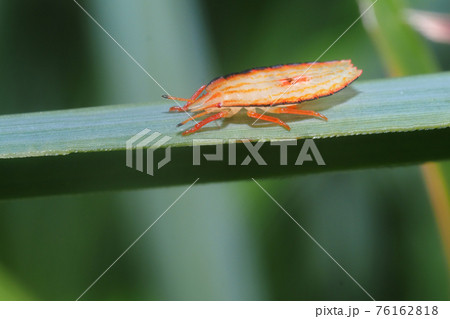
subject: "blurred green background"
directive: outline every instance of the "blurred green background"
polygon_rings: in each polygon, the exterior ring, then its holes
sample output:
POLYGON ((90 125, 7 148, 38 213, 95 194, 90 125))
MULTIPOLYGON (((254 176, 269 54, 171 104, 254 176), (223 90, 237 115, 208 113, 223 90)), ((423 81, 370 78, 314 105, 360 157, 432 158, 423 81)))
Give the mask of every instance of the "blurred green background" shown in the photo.
MULTIPOLYGON (((261 190, 253 181, 195 185, 120 261, 81 299, 86 300, 364 300, 369 299, 261 190)), ((131 0, 79 0, 82 4, 118 42, 171 94, 188 97, 200 86, 217 76, 253 67, 285 63, 313 61, 360 15, 357 1, 293 1, 131 0)), ((259 181, 331 254, 376 300, 448 300, 450 292, 448 270, 439 234, 419 166, 351 171, 259 181)), ((186 188, 187 186, 134 191, 28 198, 0 202, 0 300, 75 300, 186 188)), ((162 91, 73 1, 39 0, 0 0, 0 113, 5 114, 102 105, 159 101, 162 91)), ((359 20, 320 60, 349 59, 364 72, 360 80, 387 77, 389 73, 375 45, 359 20)), ((423 39, 441 70, 450 70, 449 45, 433 43, 423 39)), ((449 13, 450 5, 447 0, 425 1, 406 2, 407 7, 449 13)), ((384 6, 388 0, 380 0, 375 6, 384 6)))

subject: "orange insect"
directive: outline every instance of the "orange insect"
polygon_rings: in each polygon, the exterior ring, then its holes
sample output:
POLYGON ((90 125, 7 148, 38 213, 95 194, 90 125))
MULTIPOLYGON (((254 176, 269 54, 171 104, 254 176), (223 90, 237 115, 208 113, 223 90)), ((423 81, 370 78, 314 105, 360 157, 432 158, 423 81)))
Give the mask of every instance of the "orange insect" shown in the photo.
POLYGON ((200 121, 193 127, 182 133, 184 135, 194 133, 203 126, 218 119, 233 116, 243 108, 245 108, 249 117, 275 123, 290 131, 290 127, 285 122, 275 117, 265 115, 265 113, 285 113, 318 117, 327 120, 324 115, 310 110, 296 109, 298 103, 330 95, 339 91, 347 86, 361 75, 362 71, 353 66, 350 60, 333 61, 313 63, 289 64, 252 69, 219 77, 213 80, 208 84, 201 87, 194 93, 190 99, 186 99, 163 95, 164 98, 188 102, 182 107, 171 107, 169 111, 176 111, 181 112, 186 111, 198 113, 178 124, 178 127, 194 119, 213 113, 214 114, 200 121), (256 112, 256 109, 263 110, 262 114, 256 112))

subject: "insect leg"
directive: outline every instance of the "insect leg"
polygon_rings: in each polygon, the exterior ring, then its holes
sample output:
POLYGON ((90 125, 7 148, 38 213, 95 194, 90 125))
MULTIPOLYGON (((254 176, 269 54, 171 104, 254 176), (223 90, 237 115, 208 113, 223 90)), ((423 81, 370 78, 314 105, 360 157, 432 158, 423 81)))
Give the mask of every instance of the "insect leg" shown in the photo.
POLYGON ((192 116, 184 121, 176 125, 179 126, 183 125, 190 121, 194 119, 202 116, 208 114, 208 112, 207 111, 200 113, 193 116, 192 116))
POLYGON ((261 114, 249 110, 248 112, 247 110, 247 115, 250 117, 267 121, 272 122, 284 127, 285 129, 290 130, 290 127, 283 121, 277 118, 261 114))
POLYGON ((268 108, 267 112, 273 113, 284 114, 291 114, 304 115, 318 117, 323 119, 327 121, 329 119, 323 115, 317 112, 309 110, 305 110, 295 109, 288 107, 282 107, 280 108, 278 107, 268 108))
POLYGON ((186 101, 187 103, 182 107, 172 107, 168 110, 171 111, 177 111, 181 112, 186 111, 190 104, 191 104, 199 97, 206 87, 206 85, 202 85, 189 99, 174 97, 167 95, 162 95, 163 98, 174 100, 186 101))
POLYGON ((195 132, 205 125, 211 122, 224 117, 229 113, 227 111, 223 111, 218 113, 217 113, 203 120, 198 123, 192 128, 182 133, 182 135, 186 135, 191 134, 195 132))
POLYGON ((200 95, 203 92, 207 85, 202 85, 192 96, 190 99, 191 101, 195 101, 200 95))
POLYGON ((296 108, 299 104, 283 104, 282 107, 292 108, 296 108))

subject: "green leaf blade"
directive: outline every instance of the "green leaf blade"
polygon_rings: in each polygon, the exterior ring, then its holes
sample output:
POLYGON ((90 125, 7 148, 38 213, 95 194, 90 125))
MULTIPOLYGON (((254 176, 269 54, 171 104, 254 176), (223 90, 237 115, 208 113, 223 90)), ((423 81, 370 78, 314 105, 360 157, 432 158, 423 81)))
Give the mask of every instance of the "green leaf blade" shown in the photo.
MULTIPOLYGON (((185 113, 168 113, 171 104, 147 105, 123 105, 86 108, 60 111, 0 116, 0 173, 3 178, 0 184, 4 197, 28 195, 47 194, 170 185, 190 183, 192 178, 201 177, 200 181, 217 181, 256 177, 275 176, 384 165, 394 165, 450 158, 449 149, 444 147, 449 138, 450 116, 450 72, 418 76, 358 82, 332 96, 301 104, 303 108, 316 110, 328 117, 328 122, 317 119, 286 116, 282 117, 291 127, 291 131, 260 121, 253 126, 254 120, 243 116, 226 119, 217 126, 212 123, 196 133, 185 137, 180 134, 186 128, 175 125, 187 117, 185 113), (214 153, 218 138, 224 144, 245 139, 254 140, 299 139, 314 138, 326 162, 327 166, 305 165, 300 168, 292 165, 261 167, 252 164, 244 167, 227 165, 226 161, 221 163, 207 162, 198 167, 192 167, 192 140, 213 139, 217 141, 201 141, 203 145, 212 145, 206 152, 214 153), (152 177, 125 167, 125 156, 126 140, 146 128, 172 138, 163 147, 172 147, 172 162, 152 177), (426 147, 428 152, 421 152, 415 147, 426 147), (29 190, 24 189, 24 184, 29 185, 29 190), (19 171, 28 172, 20 176, 19 171)), ((266 149, 261 151, 273 164, 279 161, 279 146, 266 145, 266 149)), ((244 145, 237 143, 238 152, 247 154, 244 145)), ((300 140, 293 153, 297 155, 302 144, 300 140)))

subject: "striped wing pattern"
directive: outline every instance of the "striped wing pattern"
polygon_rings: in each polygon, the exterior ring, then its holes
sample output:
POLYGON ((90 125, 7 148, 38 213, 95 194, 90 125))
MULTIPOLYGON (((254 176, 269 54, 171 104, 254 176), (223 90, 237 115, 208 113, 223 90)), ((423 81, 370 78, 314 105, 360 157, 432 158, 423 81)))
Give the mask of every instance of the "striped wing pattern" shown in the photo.
POLYGON ((221 103, 223 107, 232 106, 275 106, 285 104, 294 104, 332 94, 344 88, 360 76, 362 71, 353 66, 350 60, 282 65, 270 67, 254 69, 221 77, 214 80, 206 87, 206 94, 200 98, 192 105, 192 109, 201 109, 210 104, 221 103))

